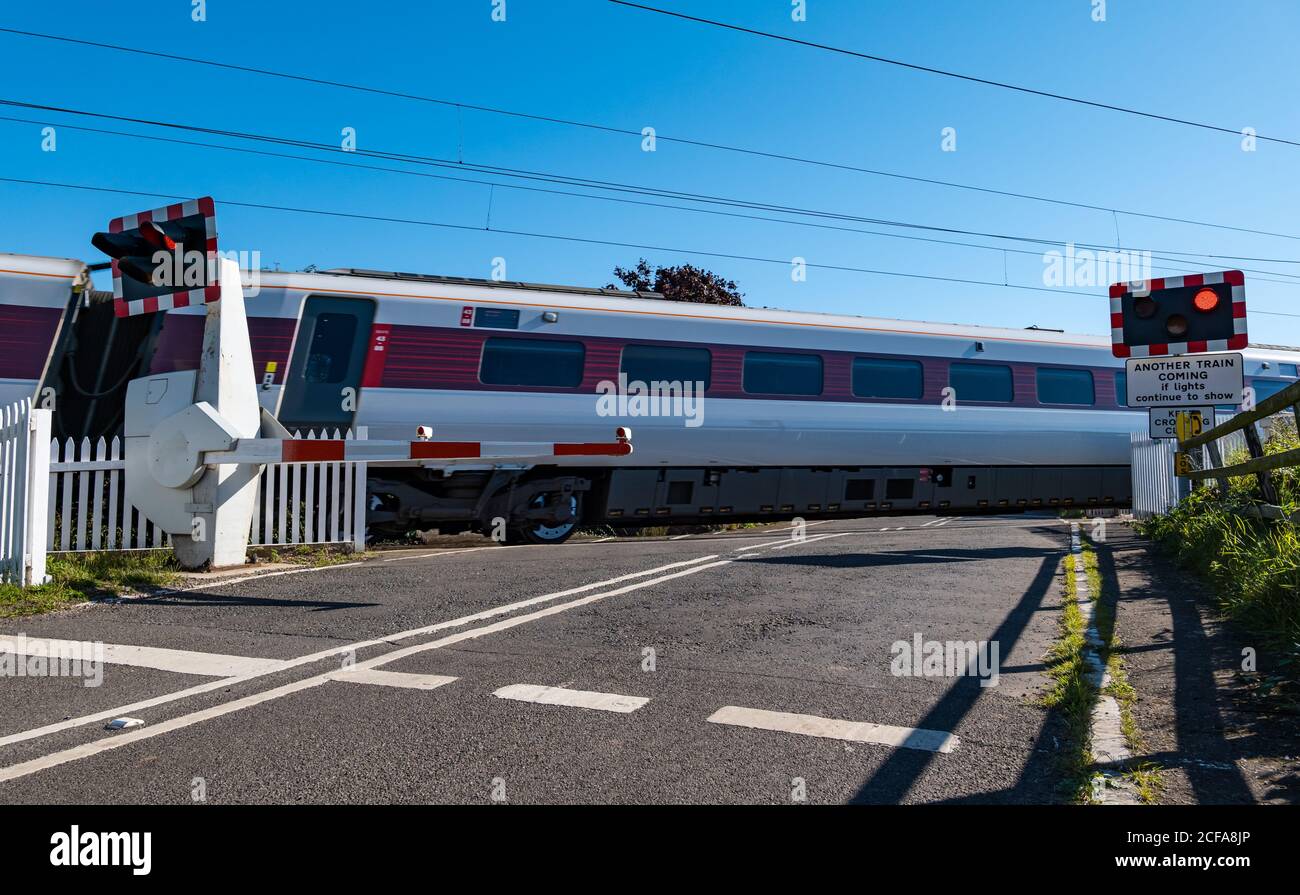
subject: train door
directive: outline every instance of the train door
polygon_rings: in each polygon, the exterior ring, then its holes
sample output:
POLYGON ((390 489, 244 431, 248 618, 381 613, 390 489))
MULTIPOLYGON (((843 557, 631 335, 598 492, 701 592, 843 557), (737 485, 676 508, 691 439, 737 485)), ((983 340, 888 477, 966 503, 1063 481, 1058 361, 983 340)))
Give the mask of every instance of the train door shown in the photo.
POLYGON ((325 296, 309 296, 304 305, 283 390, 278 418, 290 430, 346 429, 351 427, 359 399, 359 390, 375 309, 374 300, 325 296))

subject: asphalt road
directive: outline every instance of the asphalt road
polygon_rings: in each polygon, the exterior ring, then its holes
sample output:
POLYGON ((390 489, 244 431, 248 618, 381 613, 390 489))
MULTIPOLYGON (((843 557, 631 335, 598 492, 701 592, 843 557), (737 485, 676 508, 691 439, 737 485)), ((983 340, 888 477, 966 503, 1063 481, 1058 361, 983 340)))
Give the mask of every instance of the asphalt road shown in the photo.
POLYGON ((477 549, 403 551, 352 565, 268 577, 0 623, 0 639, 39 638, 106 643, 102 685, 89 687, 78 677, 0 677, 0 803, 493 803, 745 803, 1048 802, 1057 800, 1057 720, 1034 699, 1047 686, 1041 660, 1055 633, 1068 528, 1052 517, 1013 516, 869 518, 812 524, 798 541, 782 526, 716 535, 477 549), (898 675, 896 643, 921 641, 996 643, 1001 674, 990 687, 965 666, 898 675), (139 718, 145 726, 110 732, 104 724, 117 717, 139 718))

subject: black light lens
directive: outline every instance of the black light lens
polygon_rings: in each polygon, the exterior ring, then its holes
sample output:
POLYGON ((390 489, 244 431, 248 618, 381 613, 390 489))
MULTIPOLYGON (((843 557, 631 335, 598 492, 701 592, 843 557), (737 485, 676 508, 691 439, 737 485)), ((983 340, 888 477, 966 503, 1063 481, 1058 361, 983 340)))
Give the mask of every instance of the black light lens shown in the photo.
POLYGON ((1142 319, 1148 319, 1154 316, 1157 310, 1157 304, 1150 296, 1137 298, 1134 303, 1134 312, 1136 316, 1142 319))
POLYGON ((1166 321, 1166 330, 1172 336, 1178 337, 1185 336, 1188 331, 1188 321, 1182 314, 1173 314, 1168 317, 1166 321))

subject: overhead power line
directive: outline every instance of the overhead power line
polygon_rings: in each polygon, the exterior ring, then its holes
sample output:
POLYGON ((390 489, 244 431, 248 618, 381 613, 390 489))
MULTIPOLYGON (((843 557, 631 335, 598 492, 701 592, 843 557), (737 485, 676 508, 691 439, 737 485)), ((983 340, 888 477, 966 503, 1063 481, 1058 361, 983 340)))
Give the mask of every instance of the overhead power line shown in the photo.
MULTIPOLYGON (((69 130, 274 158, 483 186, 518 191, 716 216, 879 237, 884 238, 974 249, 996 253, 1008 253, 1042 258, 1043 252, 948 239, 943 239, 808 221, 681 205, 508 183, 332 159, 298 155, 244 147, 75 125, 58 124, 69 130)), ((1243 267, 1243 272, 1259 274, 1254 280, 1295 285, 1300 274, 1243 267), (1271 277, 1286 277, 1291 279, 1275 279, 1271 277)), ((1193 269, 1152 265, 1150 270, 1180 274, 1199 272, 1193 269)), ((38 125, 44 125, 50 121, 0 116, 0 121, 38 125)), ((1189 264, 1189 259, 1151 255, 1152 260, 1189 264)))
MULTIPOLYGON (((299 139, 104 113, 4 99, 0 99, 0 105, 112 120, 182 131, 202 133, 328 152, 341 155, 367 157, 412 164, 601 190, 811 217, 1042 245, 1063 246, 1071 243, 1080 248, 1098 251, 1146 252, 1190 257, 1162 259, 1187 264, 1198 258, 1233 262, 1300 263, 1300 259, 1282 259, 1213 254, 1170 249, 1145 249, 972 230, 865 216, 678 190, 578 177, 541 171, 453 161, 439 157, 359 148, 345 151, 337 145, 299 139)), ((164 138, 107 131, 96 131, 157 140, 164 138)), ((1292 276, 1282 272, 1262 271, 1273 275, 1292 276)))
MULTIPOLYGON (((526 112, 262 68, 20 29, 0 27, 0 33, 77 45, 300 82, 321 86, 438 105, 446 107, 639 138, 643 136, 641 130, 608 124, 526 112)), ((656 133, 657 141, 839 170, 991 195, 1181 224, 1300 241, 1300 234, 1285 233, 1065 199, 901 173, 833 161, 694 138, 656 133)))
MULTIPOLYGON (((607 0, 617 5, 769 39, 899 67, 906 69, 1075 104, 1176 124, 1241 136, 1241 130, 1132 108, 979 77, 787 36, 624 0, 607 0)), ((1254 139, 1281 144, 1300 147, 1300 141, 1256 134, 1254 139)))
MULTIPOLYGON (((493 228, 429 220, 250 202, 221 198, 221 204, 236 207, 338 218, 515 236, 526 238, 623 248, 780 265, 789 268, 791 260, 695 249, 618 241, 532 231, 493 228)), ((1101 300, 1105 295, 1081 290, 1032 286, 926 274, 811 262, 806 262, 807 268, 844 272, 1030 291, 1083 296, 1090 299, 1101 300)), ((172 194, 9 177, 0 177, 0 182, 142 197, 185 200, 193 197, 172 194)), ((1252 311, 1273 316, 1296 317, 1300 315, 1278 312, 1252 311)))

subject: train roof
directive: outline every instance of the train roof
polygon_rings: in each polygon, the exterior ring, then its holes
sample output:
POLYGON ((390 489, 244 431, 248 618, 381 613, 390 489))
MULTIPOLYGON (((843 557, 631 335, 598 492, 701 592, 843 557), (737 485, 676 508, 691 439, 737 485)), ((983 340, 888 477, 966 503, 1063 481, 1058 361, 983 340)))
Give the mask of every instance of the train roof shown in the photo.
MULTIPOLYGON (((328 270, 297 273, 262 271, 263 286, 276 285, 289 289, 338 290, 337 278, 384 282, 385 286, 366 289, 368 293, 397 298, 452 298, 510 304, 654 314, 791 325, 812 323, 830 328, 905 331, 928 335, 1037 342, 1050 345, 1063 343, 1110 348, 1110 336, 1066 332, 1032 325, 1021 329, 972 324, 962 324, 750 306, 741 307, 667 300, 661 293, 653 292, 445 276, 354 268, 337 268, 328 270), (565 297, 565 304, 552 304, 546 296, 565 297), (435 295, 427 291, 431 287, 454 293, 435 295)), ((1300 353, 1300 348, 1252 343, 1250 349, 1300 353)), ((1099 307, 1105 307, 1105 295, 1098 296, 1099 307)), ((353 283, 347 291, 356 291, 353 283)))
POLYGON ((340 279, 381 283, 364 289, 365 294, 388 298, 473 300, 525 306, 632 313, 782 325, 817 325, 829 328, 906 331, 927 335, 1024 341, 1057 344, 1068 341, 1073 344, 1102 347, 1111 344, 1108 337, 1041 328, 1016 329, 972 324, 960 324, 750 306, 742 307, 666 300, 660 293, 379 271, 351 267, 309 272, 260 272, 262 288, 280 288, 311 291, 359 292, 356 282, 341 288, 340 279))

